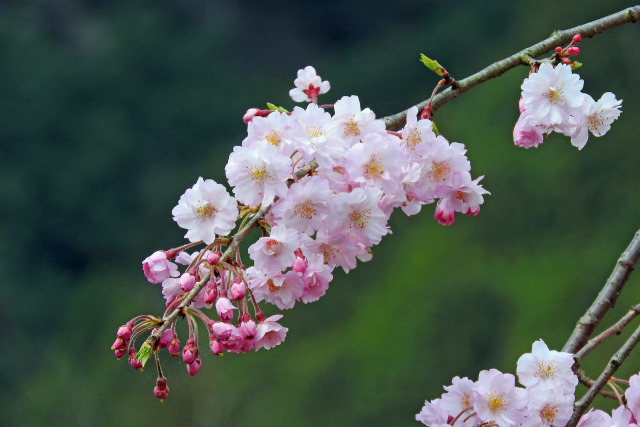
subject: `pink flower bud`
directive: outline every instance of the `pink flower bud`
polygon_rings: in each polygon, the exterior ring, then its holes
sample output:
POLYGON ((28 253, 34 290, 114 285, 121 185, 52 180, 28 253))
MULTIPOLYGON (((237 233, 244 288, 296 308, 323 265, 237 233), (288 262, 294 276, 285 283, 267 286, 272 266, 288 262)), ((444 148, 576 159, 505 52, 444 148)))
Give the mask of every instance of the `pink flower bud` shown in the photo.
POLYGON ((177 266, 168 259, 166 251, 156 251, 142 262, 144 275, 150 283, 160 283, 170 277, 177 277, 178 273, 177 266))
POLYGON ((243 337, 248 340, 253 340, 255 337, 257 332, 257 328, 256 323, 252 320, 251 319, 247 321, 243 321, 240 325, 240 331, 243 337))
POLYGON ((216 339, 220 341, 225 341, 229 339, 235 327, 227 323, 219 322, 213 322, 213 323, 210 329, 211 335, 216 339))
POLYGON ((562 48, 560 47, 556 47, 555 50, 557 53, 561 53, 562 52, 562 48))
POLYGON ((582 38, 580 34, 577 34, 573 37, 572 44, 576 45, 580 43, 582 40, 582 38))
POLYGON ((116 358, 119 359, 124 356, 127 352, 127 351, 126 347, 121 347, 116 349, 115 349, 114 353, 116 358))
POLYGON ((216 301, 216 308, 219 318, 224 321, 229 321, 233 319, 233 309, 237 309, 231 302, 228 298, 222 297, 216 301))
POLYGON ((204 303, 208 305, 209 305, 214 303, 217 297, 217 291, 215 286, 213 285, 208 285, 204 292, 204 303))
POLYGON ((130 338, 132 334, 132 328, 127 324, 120 327, 117 332, 117 337, 123 340, 124 341, 128 341, 130 338))
POLYGON ((116 350, 125 346, 126 346, 127 342, 120 338, 117 338, 114 342, 114 343, 111 347, 112 350, 116 350))
POLYGON ((187 364, 187 368, 188 374, 191 376, 195 376, 193 375, 197 374, 200 369, 201 365, 201 359, 198 355, 191 364, 187 364))
POLYGON ((169 389, 167 386, 167 382, 165 378, 161 377, 157 379, 156 386, 153 391, 155 396, 160 399, 163 400, 167 398, 169 394, 169 389))
POLYGON ((570 47, 567 49, 567 53, 574 56, 579 54, 580 53, 580 49, 579 48, 574 46, 575 47, 570 47))
POLYGON ((240 283, 235 283, 230 287, 230 291, 231 295, 234 300, 239 301, 243 299, 245 297, 246 293, 246 287, 244 283, 242 282, 238 282, 240 283))
POLYGON ((208 264, 212 265, 212 266, 217 264, 219 262, 220 258, 220 254, 216 252, 212 252, 207 255, 207 260, 208 264))
POLYGON ((174 338, 171 343, 168 349, 170 354, 174 357, 178 357, 180 354, 180 343, 178 339, 174 335, 174 338))
POLYGON ((292 270, 303 275, 305 272, 308 264, 306 259, 305 258, 297 257, 292 266, 292 270))
POLYGON ((216 339, 214 339, 210 341, 210 348, 213 354, 218 355, 222 355, 224 348, 222 343, 216 339))
POLYGON ((182 351, 182 359, 184 363, 188 364, 192 363, 198 354, 198 349, 195 345, 194 339, 190 338, 187 342, 182 351))
POLYGON ((129 350, 129 363, 133 369, 137 370, 141 370, 142 366, 142 364, 139 360, 135 359, 137 353, 133 347, 129 350))
POLYGON ((255 116, 260 110, 256 108, 249 108, 243 117, 243 120, 245 124, 248 124, 255 116))
POLYGON ((158 343, 159 348, 167 348, 171 345, 173 340, 175 336, 174 332, 170 329, 166 329, 163 333, 163 334, 159 340, 158 343))
POLYGON ((479 205, 476 210, 471 210, 471 208, 468 209, 467 214, 467 215, 472 216, 477 216, 479 214, 480 210, 481 207, 479 205))
POLYGON ((192 290, 195 284, 195 278, 192 274, 186 273, 184 273, 181 277, 179 282, 180 286, 180 287, 184 292, 188 292, 192 290))
POLYGON ((455 217, 455 211, 449 207, 442 203, 442 200, 437 204, 435 212, 434 217, 441 225, 447 226, 453 224, 455 217))

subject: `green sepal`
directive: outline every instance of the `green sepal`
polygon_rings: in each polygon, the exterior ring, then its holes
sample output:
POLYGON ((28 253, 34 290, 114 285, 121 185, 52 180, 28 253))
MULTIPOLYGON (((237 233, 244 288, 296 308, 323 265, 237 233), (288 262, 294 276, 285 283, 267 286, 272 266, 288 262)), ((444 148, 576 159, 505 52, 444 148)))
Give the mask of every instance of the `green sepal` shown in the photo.
POLYGON ((425 64, 428 68, 440 76, 443 77, 447 74, 448 74, 446 70, 438 63, 438 61, 430 59, 426 55, 422 54, 421 55, 421 62, 425 64))
POLYGON ((432 121, 432 127, 433 131, 436 136, 440 135, 435 123, 435 122, 432 121))
POLYGON ((142 365, 143 368, 151 355, 151 350, 152 348, 150 343, 146 342, 140 347, 140 348, 135 357, 134 360, 138 360, 142 365))
POLYGON ((285 108, 277 106, 271 103, 267 102, 267 106, 269 110, 273 111, 277 111, 285 113, 288 113, 288 109, 287 111, 285 108))
POLYGON ((583 64, 577 61, 572 61, 571 66, 572 69, 574 70, 580 68, 583 64))

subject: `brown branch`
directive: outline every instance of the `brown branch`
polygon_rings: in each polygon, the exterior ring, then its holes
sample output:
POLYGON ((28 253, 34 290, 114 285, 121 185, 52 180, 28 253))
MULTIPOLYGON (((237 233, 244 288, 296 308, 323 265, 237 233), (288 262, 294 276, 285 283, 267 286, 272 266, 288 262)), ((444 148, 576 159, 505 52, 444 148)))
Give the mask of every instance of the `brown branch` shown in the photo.
MULTIPOLYGON (((448 88, 434 97, 431 107, 432 113, 452 99, 480 84, 488 80, 499 76, 511 69, 523 64, 531 65, 533 59, 571 41, 574 35, 579 34, 583 37, 592 37, 607 30, 626 23, 634 23, 640 19, 640 6, 634 6, 608 16, 570 29, 554 32, 552 36, 515 54, 495 63, 476 73, 462 80, 457 80, 458 88, 448 88)), ((395 129, 403 126, 406 120, 406 110, 383 118, 388 129, 395 129)), ((430 100, 426 100, 416 105, 419 111, 426 107, 430 100)))
POLYGON ((613 307, 623 287, 627 281, 629 276, 634 269, 640 258, 640 230, 638 230, 629 245, 619 258, 615 267, 605 285, 591 306, 578 322, 570 338, 569 338, 562 351, 570 353, 575 353, 583 347, 592 333, 609 309, 613 307))
MULTIPOLYGON (((589 377, 584 371, 580 369, 574 368, 574 372, 575 372, 578 378, 580 383, 590 388, 594 385, 595 381, 589 377)), ((599 390, 599 394, 605 397, 611 398, 617 401, 617 397, 615 393, 607 390, 603 389, 599 390)))
POLYGON ((566 427, 575 427, 582 415, 598 393, 610 379, 611 377, 628 356, 632 350, 640 341, 640 325, 625 343, 614 355, 598 378, 587 392, 574 406, 574 411, 572 417, 566 427))
POLYGON ((586 345, 581 350, 575 354, 575 359, 580 360, 584 358, 584 356, 597 346, 613 335, 619 335, 624 327, 633 320, 636 316, 640 315, 640 303, 630 309, 628 313, 612 326, 594 338, 588 341, 586 345))

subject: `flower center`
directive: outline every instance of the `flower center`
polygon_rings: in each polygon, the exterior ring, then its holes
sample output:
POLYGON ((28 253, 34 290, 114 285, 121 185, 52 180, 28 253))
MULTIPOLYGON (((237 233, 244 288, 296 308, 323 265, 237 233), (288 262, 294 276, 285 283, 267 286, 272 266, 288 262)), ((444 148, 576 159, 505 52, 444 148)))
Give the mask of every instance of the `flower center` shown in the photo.
POLYGON ((346 136, 351 135, 360 135, 360 131, 357 122, 356 123, 353 117, 348 121, 343 124, 344 128, 344 133, 346 136))
POLYGON ((302 218, 308 219, 312 219, 317 213, 317 209, 311 201, 312 200, 307 200, 296 205, 294 210, 294 214, 302 218))
POLYGON ((217 212, 217 210, 212 204, 207 202, 205 204, 198 206, 196 210, 198 218, 203 219, 201 220, 211 219, 214 217, 217 212))
POLYGON ((432 166, 431 173, 430 181, 443 182, 445 181, 451 172, 451 168, 447 162, 434 162, 432 166))
POLYGON ((371 215, 371 209, 362 209, 364 210, 352 211, 349 217, 349 228, 355 228, 364 229, 367 227, 369 219, 371 215))
POLYGON ((554 377, 558 369, 554 363, 550 361, 540 361, 538 364, 538 369, 535 375, 540 378, 546 380, 550 379, 554 377))
POLYGON ((315 126, 307 126, 306 129, 309 136, 309 137, 314 138, 320 137, 320 136, 324 135, 324 131, 319 127, 315 126))
POLYGON ((598 126, 600 126, 604 124, 604 122, 600 114, 596 113, 588 117, 588 126, 589 130, 593 132, 594 131, 598 133, 598 135, 601 135, 600 130, 599 132, 598 126))
POLYGON ((257 183, 264 184, 266 180, 272 178, 268 172, 266 166, 250 166, 249 169, 249 174, 252 179, 257 183))
POLYGON ((368 179, 375 179, 379 178, 384 172, 384 165, 378 158, 376 154, 374 154, 368 163, 364 165, 364 171, 363 175, 368 179))
POLYGON ((273 131, 272 130, 269 134, 265 135, 265 138, 271 145, 278 146, 282 140, 280 135, 279 132, 273 131))
POLYGON ((509 401, 504 399, 502 395, 497 393, 494 390, 489 396, 488 404, 492 414, 497 414, 502 413, 506 406, 509 401))
POLYGON ((552 406, 548 404, 544 406, 540 412, 541 417, 550 423, 554 421, 557 414, 558 410, 557 408, 552 406))
POLYGON ((415 150, 416 145, 423 141, 420 135, 420 134, 416 128, 414 128, 405 139, 406 146, 411 150, 415 150))
POLYGON ((562 90, 555 90, 557 89, 552 87, 546 92, 542 95, 546 98, 553 104, 555 104, 564 103, 565 101, 562 90))

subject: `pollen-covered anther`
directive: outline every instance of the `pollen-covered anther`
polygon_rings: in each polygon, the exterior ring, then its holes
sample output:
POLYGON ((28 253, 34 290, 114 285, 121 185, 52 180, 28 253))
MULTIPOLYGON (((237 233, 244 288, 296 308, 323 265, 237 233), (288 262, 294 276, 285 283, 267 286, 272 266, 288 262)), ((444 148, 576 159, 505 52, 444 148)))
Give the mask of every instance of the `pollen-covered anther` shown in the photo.
POLYGON ((410 150, 415 150, 416 145, 417 145, 422 142, 422 139, 418 130, 414 128, 406 137, 404 141, 405 141, 407 148, 412 149, 410 150))
POLYGON ((308 132, 309 137, 314 138, 320 137, 320 136, 324 135, 324 131, 319 127, 315 126, 307 126, 306 128, 307 134, 308 132))
POLYGON ((354 135, 360 135, 361 133, 358 126, 357 122, 352 118, 352 119, 348 121, 343 124, 344 128, 344 132, 345 136, 354 135))
POLYGON ((364 210, 353 211, 349 216, 349 228, 355 228, 364 229, 367 227, 369 220, 371 216, 371 209, 362 209, 364 210))
POLYGON ((317 208, 314 205, 309 199, 307 201, 300 203, 295 207, 294 211, 295 215, 299 216, 299 217, 307 219, 311 219, 318 214, 317 208))
POLYGON ((544 97, 548 99, 551 103, 556 104, 560 103, 565 101, 563 91, 561 90, 557 90, 554 88, 550 88, 548 91, 543 94, 544 97))
POLYGON ((494 392, 489 395, 488 404, 490 409, 493 414, 498 414, 502 413, 509 401, 503 397, 503 395, 494 392))
POLYGON ((604 121, 602 117, 597 113, 588 117, 588 126, 590 131, 599 133, 597 135, 601 135, 600 131, 599 131, 598 127, 603 125, 604 121))
POLYGON ((268 172, 266 167, 264 166, 260 167, 256 166, 253 166, 249 167, 249 174, 252 179, 257 182, 261 184, 264 184, 267 180, 268 179, 272 178, 270 174, 268 172))
POLYGON ((218 211, 211 203, 204 203, 206 204, 199 205, 196 209, 197 214, 198 218, 203 219, 213 219, 218 211))
POLYGON ((384 164, 378 160, 378 157, 374 154, 368 163, 364 165, 364 169, 363 174, 367 179, 375 179, 380 177, 384 172, 384 164))
POLYGON ((444 162, 438 163, 439 162, 434 162, 432 167, 430 181, 443 182, 447 179, 451 172, 451 168, 448 162, 444 162))
POLYGON ((558 370, 556 364, 551 361, 540 361, 538 364, 538 369, 536 372, 536 376, 545 380, 550 379, 555 377, 558 370))
POLYGON ((281 143, 282 139, 279 132, 273 131, 269 132, 266 136, 265 134, 265 139, 272 145, 277 146, 281 143))
POLYGON ((551 404, 548 404, 544 406, 540 412, 541 416, 541 418, 551 423, 554 422, 558 412, 558 408, 550 405, 551 404))

